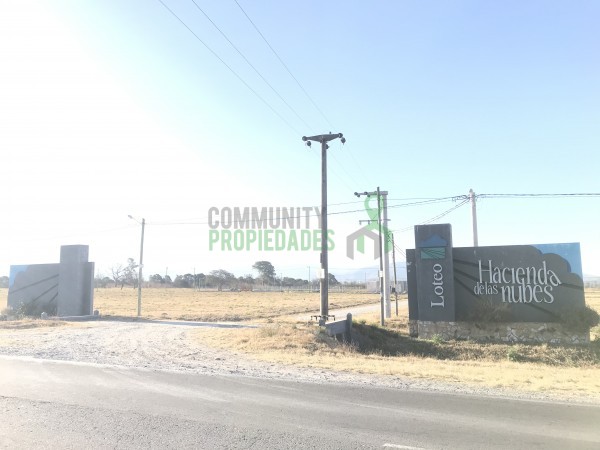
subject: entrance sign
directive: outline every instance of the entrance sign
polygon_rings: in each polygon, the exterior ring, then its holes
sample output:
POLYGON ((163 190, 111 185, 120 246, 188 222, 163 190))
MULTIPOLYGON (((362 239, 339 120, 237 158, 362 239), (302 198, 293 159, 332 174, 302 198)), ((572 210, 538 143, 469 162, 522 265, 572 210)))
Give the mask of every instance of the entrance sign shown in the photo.
POLYGON ((586 307, 579 243, 452 248, 451 228, 449 224, 415 226, 415 250, 407 253, 409 308, 409 316, 412 320, 436 322, 477 321, 483 311, 506 322, 559 322, 564 313, 586 307))
POLYGON ((88 261, 89 249, 88 245, 65 245, 60 248, 60 263, 48 264, 11 265, 10 269, 8 298, 7 305, 15 310, 25 308, 29 313, 37 315, 43 311, 60 316, 80 316, 92 314, 93 306, 93 293, 94 263, 88 261))
POLYGON ((415 227, 415 258, 419 320, 434 321, 444 321, 451 322, 455 321, 455 305, 452 238, 450 224, 438 224, 434 225, 419 225, 415 227))
POLYGON ((585 307, 584 291, 579 243, 565 244, 527 245, 462 248, 454 248, 455 286, 455 295, 461 300, 457 304, 457 317, 469 317, 469 313, 483 301, 495 306, 504 308, 508 320, 516 322, 557 322, 562 314, 573 308, 578 309, 585 307))

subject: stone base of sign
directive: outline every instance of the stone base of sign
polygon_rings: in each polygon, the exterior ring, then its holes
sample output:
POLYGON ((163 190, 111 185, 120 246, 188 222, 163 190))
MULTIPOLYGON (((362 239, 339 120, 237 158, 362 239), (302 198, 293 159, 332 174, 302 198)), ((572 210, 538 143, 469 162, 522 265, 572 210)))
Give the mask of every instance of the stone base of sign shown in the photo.
MULTIPOLYGON (((590 343, 590 332, 579 332, 565 329, 561 324, 553 323, 520 322, 502 323, 451 322, 417 321, 417 334, 420 339, 469 340, 483 342, 512 343, 540 343, 563 344, 577 344, 581 345, 590 343)), ((409 330, 412 336, 412 329, 409 323, 409 330)))
POLYGON ((419 329, 419 321, 415 320, 409 320, 408 322, 409 336, 412 337, 418 337, 419 329))

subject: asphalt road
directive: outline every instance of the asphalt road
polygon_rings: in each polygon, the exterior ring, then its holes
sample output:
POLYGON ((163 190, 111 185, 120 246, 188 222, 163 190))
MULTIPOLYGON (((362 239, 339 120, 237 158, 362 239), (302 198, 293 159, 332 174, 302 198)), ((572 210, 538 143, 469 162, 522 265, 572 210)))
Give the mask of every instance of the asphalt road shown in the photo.
POLYGON ((370 448, 431 449, 446 448, 475 449, 498 448, 523 449, 600 449, 600 406, 542 402, 329 384, 317 384, 259 379, 236 376, 213 376, 21 358, 0 357, 0 449, 81 448, 133 449, 138 448, 303 448, 333 449, 370 448))

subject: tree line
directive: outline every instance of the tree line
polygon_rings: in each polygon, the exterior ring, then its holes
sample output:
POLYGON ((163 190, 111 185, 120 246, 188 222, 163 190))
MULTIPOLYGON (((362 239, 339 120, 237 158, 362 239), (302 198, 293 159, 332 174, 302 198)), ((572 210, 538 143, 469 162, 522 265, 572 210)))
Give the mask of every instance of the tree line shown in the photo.
MULTIPOLYGON (((173 287, 177 288, 216 289, 220 291, 225 289, 246 290, 267 286, 275 286, 283 288, 302 287, 316 287, 319 283, 319 279, 311 280, 281 276, 277 276, 275 268, 269 261, 256 261, 251 268, 259 273, 256 277, 251 274, 237 277, 232 273, 223 269, 213 270, 207 274, 202 273, 196 274, 187 273, 182 275, 177 275, 174 280, 168 275, 154 274, 149 276, 147 280, 141 280, 156 286, 173 287)), ((133 258, 128 258, 127 264, 117 264, 110 268, 111 276, 96 275, 95 281, 96 287, 107 287, 111 286, 123 288, 127 286, 138 288, 138 272, 139 266, 133 258)), ((334 274, 329 273, 329 286, 335 286, 340 284, 334 274)))

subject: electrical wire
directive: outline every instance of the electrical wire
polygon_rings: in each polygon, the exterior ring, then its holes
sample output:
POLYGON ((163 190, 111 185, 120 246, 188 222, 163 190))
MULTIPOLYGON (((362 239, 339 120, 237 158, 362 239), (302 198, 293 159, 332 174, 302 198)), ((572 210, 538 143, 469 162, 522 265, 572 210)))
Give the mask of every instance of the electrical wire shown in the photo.
POLYGON ((248 59, 243 53, 216 24, 208 15, 198 4, 196 0, 192 0, 192 1, 196 7, 206 18, 213 26, 224 38, 230 45, 244 60, 267 85, 305 126, 310 129, 311 128, 308 124, 298 113, 283 97, 262 74, 248 59))
MULTIPOLYGON (((424 225, 435 221, 449 214, 459 208, 468 203, 470 201, 467 199, 465 200, 464 200, 458 204, 447 210, 438 215, 427 220, 419 223, 419 225, 424 225)), ((408 226, 410 227, 406 227, 399 230, 391 230, 394 231, 398 231, 403 232, 407 231, 412 230, 414 226, 408 226)))
MULTIPOLYGON (((429 198, 421 199, 417 198, 395 199, 387 200, 390 201, 398 201, 417 200, 393 205, 388 205, 388 209, 435 204, 460 199, 460 203, 432 218, 420 223, 425 224, 430 223, 447 215, 471 201, 467 196, 447 196, 449 197, 429 198)), ((477 194, 476 197, 482 196, 485 198, 507 198, 511 196, 522 197, 546 197, 550 196, 561 197, 576 197, 580 196, 589 197, 600 197, 600 193, 590 193, 586 194, 477 194)), ((196 219, 181 219, 176 222, 154 222, 153 225, 204 225, 208 224, 208 218, 196 219)), ((364 212, 364 209, 350 209, 352 210, 334 211, 329 211, 327 216, 364 212)), ((337 203, 328 205, 329 206, 347 205, 361 203, 363 201, 358 201, 337 203)), ((413 229, 413 225, 405 228, 389 231, 396 231, 403 232, 413 229)), ((308 217, 318 217, 318 214, 310 214, 308 217)), ((297 219, 297 217, 290 217, 290 219, 297 219)), ((302 219, 307 216, 303 214, 302 219)))
POLYGON ((543 194, 545 193, 531 194, 524 193, 522 194, 476 194, 476 197, 481 198, 523 198, 527 197, 542 198, 548 198, 571 197, 600 197, 600 193, 557 193, 543 194))
POLYGON ((308 99, 325 120, 332 129, 335 128, 328 119, 323 112, 294 75, 278 54, 274 49, 266 38, 239 3, 237 0, 234 0, 238 7, 242 12, 247 19, 269 48, 281 64, 291 77, 296 83, 303 92, 308 99))
POLYGON ((229 65, 211 48, 170 8, 161 0, 156 0, 168 11, 210 52, 247 88, 264 104, 277 116, 297 135, 301 135, 301 133, 294 127, 278 112, 274 108, 271 104, 270 104, 255 90, 229 65))

